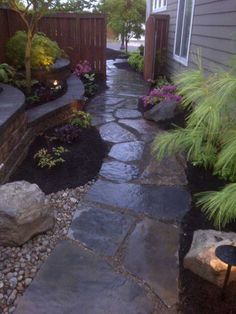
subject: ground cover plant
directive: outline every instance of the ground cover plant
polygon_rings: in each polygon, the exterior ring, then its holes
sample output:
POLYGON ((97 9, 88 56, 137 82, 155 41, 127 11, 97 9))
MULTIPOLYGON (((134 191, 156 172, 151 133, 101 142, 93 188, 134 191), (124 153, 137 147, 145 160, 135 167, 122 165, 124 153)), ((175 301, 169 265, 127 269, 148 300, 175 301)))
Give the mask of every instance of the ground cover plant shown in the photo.
POLYGON ((144 59, 143 55, 140 54, 140 52, 133 52, 129 54, 128 61, 129 65, 135 70, 142 73, 144 69, 144 59))
POLYGON ((58 146, 56 147, 52 147, 51 152, 47 149, 43 148, 38 151, 34 156, 35 161, 36 160, 38 167, 42 168, 46 168, 50 169, 55 167, 65 162, 65 161, 62 156, 64 154, 70 151, 66 149, 62 146, 58 146))
POLYGON ((182 107, 189 110, 185 128, 179 127, 169 132, 164 134, 155 140, 153 147, 153 151, 156 157, 160 160, 165 156, 177 153, 181 151, 186 153, 187 158, 193 165, 203 167, 210 170, 216 175, 232 182, 220 191, 199 193, 198 198, 198 204, 202 206, 203 210, 209 219, 213 219, 215 226, 219 228, 236 219, 236 170, 235 166, 236 162, 236 153, 235 126, 236 118, 235 111, 236 85, 235 66, 228 72, 222 71, 212 74, 207 77, 203 74, 203 69, 199 61, 199 69, 184 72, 176 77, 175 80, 179 93, 183 96, 182 103, 182 107))

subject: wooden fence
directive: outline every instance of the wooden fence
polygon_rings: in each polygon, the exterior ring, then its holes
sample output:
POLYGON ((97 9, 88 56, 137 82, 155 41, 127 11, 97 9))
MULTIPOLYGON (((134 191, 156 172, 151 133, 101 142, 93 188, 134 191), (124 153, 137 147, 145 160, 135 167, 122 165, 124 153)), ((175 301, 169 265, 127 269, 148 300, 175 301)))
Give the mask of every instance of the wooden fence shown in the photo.
MULTIPOLYGON (((106 16, 103 14, 75 14, 69 13, 63 14, 59 13, 57 14, 49 15, 42 18, 39 24, 38 30, 46 34, 51 39, 57 42, 59 45, 66 53, 69 57, 72 63, 72 67, 81 60, 88 60, 93 66, 94 71, 99 74, 106 75, 106 16)), ((5 61, 5 45, 7 41, 16 31, 25 29, 24 25, 17 13, 11 11, 6 9, 0 9, 0 63, 5 61)))
POLYGON ((151 79, 155 79, 157 76, 165 74, 165 68, 167 57, 168 42, 169 22, 169 15, 162 15, 158 14, 156 15, 150 15, 146 23, 145 42, 145 49, 144 72, 144 77, 146 80, 151 79))

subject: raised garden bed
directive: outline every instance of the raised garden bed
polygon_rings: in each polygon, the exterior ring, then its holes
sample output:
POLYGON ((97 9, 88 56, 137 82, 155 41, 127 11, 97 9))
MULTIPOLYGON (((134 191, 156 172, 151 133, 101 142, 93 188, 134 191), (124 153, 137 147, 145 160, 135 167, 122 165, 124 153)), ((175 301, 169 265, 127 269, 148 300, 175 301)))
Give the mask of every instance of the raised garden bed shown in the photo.
POLYGON ((53 66, 48 71, 44 70, 34 70, 32 71, 32 75, 33 77, 41 82, 52 82, 56 80, 59 81, 64 81, 70 76, 71 72, 71 64, 70 60, 64 58, 60 58, 58 59, 57 59, 53 66))

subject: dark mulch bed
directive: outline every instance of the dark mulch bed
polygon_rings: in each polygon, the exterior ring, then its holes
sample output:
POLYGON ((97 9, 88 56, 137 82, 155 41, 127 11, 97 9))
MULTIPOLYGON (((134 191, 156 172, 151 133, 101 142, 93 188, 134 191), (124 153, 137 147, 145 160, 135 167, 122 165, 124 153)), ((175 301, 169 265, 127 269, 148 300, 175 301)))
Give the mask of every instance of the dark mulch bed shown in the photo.
MULTIPOLYGON (((191 210, 187 213, 182 222, 182 233, 180 241, 180 249, 179 253, 180 261, 181 307, 182 313, 187 314, 231 314, 236 313, 236 289, 235 285, 230 285, 227 290, 227 297, 223 302, 221 299, 221 289, 213 284, 212 284, 189 271, 183 268, 183 260, 191 246, 193 234, 195 230, 204 229, 215 229, 211 222, 209 222, 201 211, 201 209, 196 207, 194 203, 194 197, 191 210)), ((202 191, 217 190, 224 186, 225 182, 214 176, 213 176, 211 172, 198 167, 193 167, 189 163, 187 173, 189 184, 189 188, 192 194, 194 194, 202 191)), ((236 232, 236 224, 226 226, 228 227, 221 231, 232 231, 236 232)))
MULTIPOLYGON (((94 127, 81 130, 80 139, 77 143, 69 144, 65 144, 58 141, 53 141, 53 144, 49 144, 44 135, 39 135, 30 147, 28 155, 12 176, 9 181, 25 180, 29 182, 38 184, 41 189, 47 194, 68 188, 74 188, 85 184, 95 178, 96 178, 102 164, 103 160, 107 153, 107 146, 102 140, 98 131, 94 127), (50 170, 48 169, 40 169, 36 164, 33 157, 41 148, 46 148, 49 146, 63 146, 70 151, 62 156, 66 162, 50 170)), ((52 129, 44 133, 50 137, 53 133, 52 129)))
POLYGON ((127 61, 125 61, 121 63, 114 63, 114 64, 118 69, 122 69, 127 71, 130 72, 134 72, 138 74, 140 74, 140 76, 143 75, 141 72, 138 72, 131 67, 127 61))
POLYGON ((119 58, 120 59, 127 59, 127 55, 126 54, 121 52, 121 51, 114 50, 109 48, 107 48, 106 51, 106 60, 114 60, 119 58))

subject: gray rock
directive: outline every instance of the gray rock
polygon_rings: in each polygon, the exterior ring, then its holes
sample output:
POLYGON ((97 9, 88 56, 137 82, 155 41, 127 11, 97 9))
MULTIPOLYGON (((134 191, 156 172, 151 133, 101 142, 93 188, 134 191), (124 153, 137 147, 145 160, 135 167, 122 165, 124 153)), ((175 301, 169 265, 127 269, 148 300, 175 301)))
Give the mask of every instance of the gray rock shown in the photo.
MULTIPOLYGON (((236 233, 229 233, 221 232, 213 230, 199 230, 194 232, 192 244, 190 249, 184 259, 184 265, 185 267, 201 277, 221 287, 222 287, 224 281, 227 265, 218 259, 215 254, 215 250, 217 246, 224 245, 232 245, 236 246, 236 233)), ((236 267, 232 267, 230 278, 229 281, 236 281, 236 267)))
POLYGON ((46 231, 53 227, 54 223, 54 214, 45 200, 45 195, 36 184, 31 184, 25 181, 19 181, 0 186, 0 245, 9 246, 21 245, 28 241, 32 236, 46 231))
POLYGON ((177 102, 173 101, 163 101, 161 102, 153 107, 153 108, 149 110, 144 113, 144 118, 146 118, 148 120, 157 121, 155 122, 168 120, 170 119, 173 119, 176 114, 177 110, 177 102))

